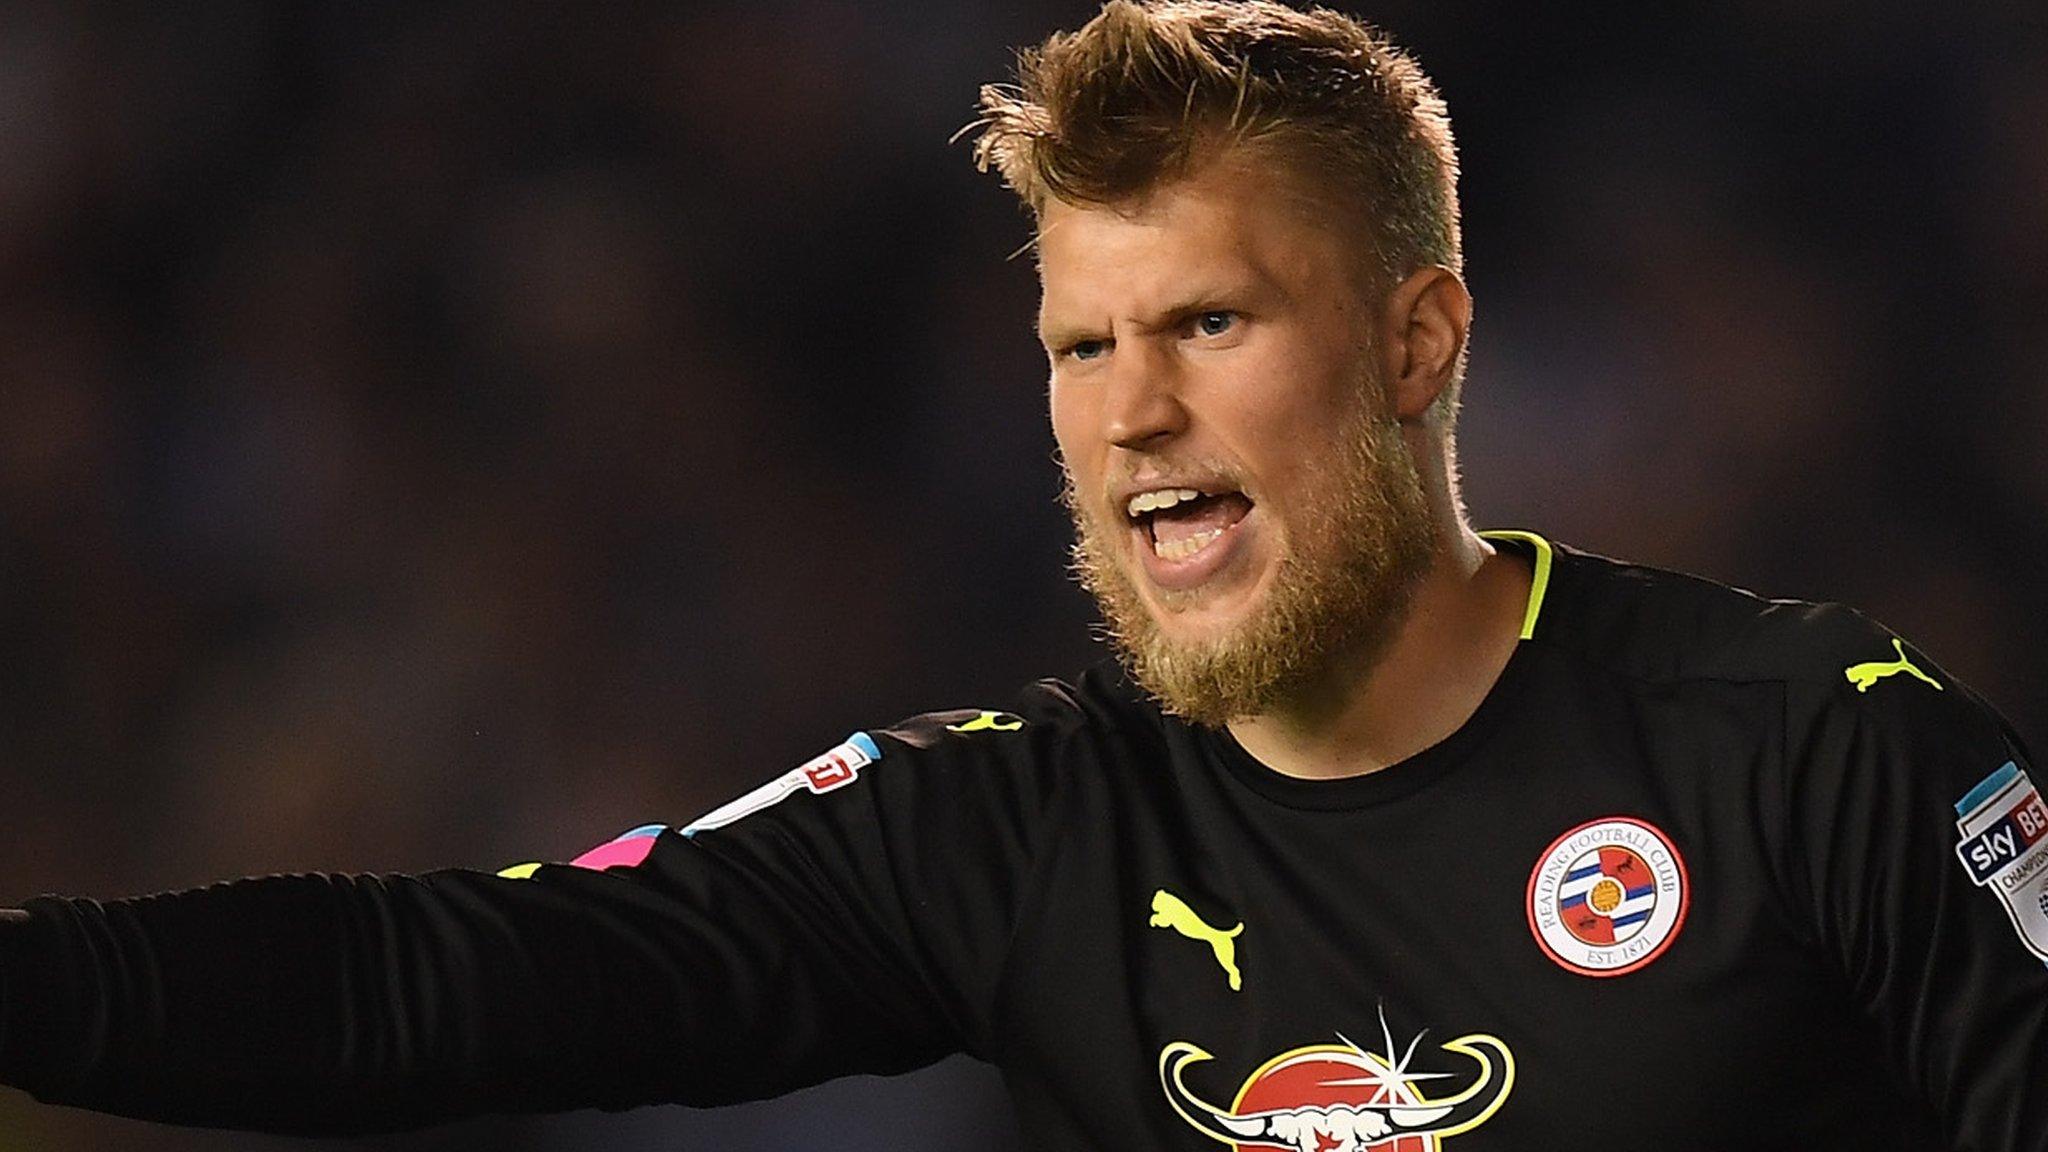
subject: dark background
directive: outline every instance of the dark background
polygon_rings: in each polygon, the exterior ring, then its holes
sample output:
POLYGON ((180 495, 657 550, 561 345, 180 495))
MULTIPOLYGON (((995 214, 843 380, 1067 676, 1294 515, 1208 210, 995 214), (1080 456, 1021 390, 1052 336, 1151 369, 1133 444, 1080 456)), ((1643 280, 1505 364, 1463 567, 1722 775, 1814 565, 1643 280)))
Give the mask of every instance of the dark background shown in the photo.
MULTIPOLYGON (((1088 603, 1062 578, 1065 539, 1043 403, 1024 216, 949 138, 1017 45, 1087 18, 1088 3, 334 4, 100 5, 10 2, 0 18, 0 902, 47 890, 112 896, 267 870, 415 869, 566 857, 637 823, 688 819, 862 727, 928 708, 970 705, 1094 659, 1088 603)), ((1461 451, 1475 518, 1784 595, 1851 601, 1914 638, 2041 741, 2048 577, 2048 22, 2037 3, 1735 2, 1698 10, 1603 2, 1557 7, 1393 0, 1368 13, 1416 51, 1449 98, 1463 152, 1468 278, 1478 303, 1461 451)), ((856 1081, 747 1109, 481 1122, 365 1148, 1010 1148, 1006 1107, 988 1071, 955 1061, 921 1077, 856 1081)), ((296 1142, 163 1130, 38 1107, 0 1095, 0 1145, 28 1148, 276 1149, 296 1142)))

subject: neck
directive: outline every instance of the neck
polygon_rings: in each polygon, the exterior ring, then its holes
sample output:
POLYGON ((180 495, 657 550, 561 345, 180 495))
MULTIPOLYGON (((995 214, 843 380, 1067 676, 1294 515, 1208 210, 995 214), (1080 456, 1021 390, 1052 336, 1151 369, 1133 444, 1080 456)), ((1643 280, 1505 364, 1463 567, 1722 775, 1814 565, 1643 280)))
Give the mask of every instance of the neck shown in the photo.
POLYGON ((1504 669, 1517 644, 1532 582, 1531 568, 1480 539, 1460 518, 1453 518, 1438 536, 1431 566, 1417 586, 1406 613, 1390 640, 1362 665, 1340 667, 1275 709, 1229 723, 1228 728, 1248 752, 1273 770, 1301 778, 1336 778, 1373 772, 1413 756, 1451 735, 1473 715, 1504 669))

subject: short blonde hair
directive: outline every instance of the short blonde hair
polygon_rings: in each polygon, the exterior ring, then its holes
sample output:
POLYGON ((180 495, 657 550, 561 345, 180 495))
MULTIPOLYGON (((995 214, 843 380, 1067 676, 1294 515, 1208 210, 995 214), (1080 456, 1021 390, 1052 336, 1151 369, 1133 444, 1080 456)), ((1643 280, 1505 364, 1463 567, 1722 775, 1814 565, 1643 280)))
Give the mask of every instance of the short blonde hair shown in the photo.
POLYGON ((1117 205, 1182 176, 1221 152, 1248 148, 1269 152, 1367 237, 1373 249, 1369 280, 1387 288, 1428 264, 1461 270, 1456 151, 1445 103, 1421 68, 1374 28, 1329 9, 1298 10, 1270 0, 1110 0, 1087 25, 1019 53, 1016 84, 983 86, 973 155, 980 170, 995 169, 1036 214, 1050 198, 1078 205, 1117 205))

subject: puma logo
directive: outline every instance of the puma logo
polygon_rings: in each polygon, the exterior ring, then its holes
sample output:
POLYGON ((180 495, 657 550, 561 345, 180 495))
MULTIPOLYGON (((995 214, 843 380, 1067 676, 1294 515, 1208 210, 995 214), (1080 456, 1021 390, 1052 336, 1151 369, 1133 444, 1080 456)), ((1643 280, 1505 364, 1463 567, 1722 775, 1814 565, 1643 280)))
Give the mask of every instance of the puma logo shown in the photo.
POLYGON ((1215 958, 1227 975, 1230 988, 1234 991, 1241 991, 1242 976, 1235 962, 1235 938, 1244 931, 1242 922, 1227 930, 1216 929, 1205 922, 1183 900, 1162 888, 1156 891, 1152 897, 1149 927, 1170 928, 1185 937, 1207 943, 1213 951, 1215 958))
POLYGON ((1024 724, 1023 718, 1004 712, 983 710, 974 719, 958 724, 946 725, 948 731, 959 733, 986 731, 1009 732, 1019 730, 1024 724))
POLYGON ((1866 662, 1846 668, 1845 675, 1859 693, 1867 692, 1878 680, 1901 673, 1907 673, 1939 691, 1943 690, 1943 686, 1914 665, 1904 651, 1902 641, 1894 636, 1892 644, 1899 658, 1891 662, 1866 662))

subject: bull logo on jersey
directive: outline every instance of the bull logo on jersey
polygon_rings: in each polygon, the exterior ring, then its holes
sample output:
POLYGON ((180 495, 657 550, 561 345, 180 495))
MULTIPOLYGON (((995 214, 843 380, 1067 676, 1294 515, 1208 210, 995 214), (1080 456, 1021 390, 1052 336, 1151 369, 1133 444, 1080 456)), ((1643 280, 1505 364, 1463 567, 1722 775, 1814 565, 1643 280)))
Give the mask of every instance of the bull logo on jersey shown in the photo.
POLYGON ((1675 939, 1685 917, 1690 895, 1683 861, 1668 837, 1654 826, 1629 816, 1590 821, 1563 834, 1543 852, 1531 874, 1526 895, 1528 922, 1538 944, 1551 959, 1571 971, 1594 977, 1617 976, 1637 970, 1658 957, 1675 939))
POLYGON ((1420 1086, 1426 1081, 1458 1079, 1458 1073, 1410 1070, 1420 1034, 1399 1057, 1382 1018, 1387 1054, 1369 1053, 1338 1033, 1341 1044, 1322 1044, 1293 1049, 1267 1061, 1246 1079, 1228 1110, 1206 1102, 1184 1084, 1188 1067, 1214 1058, 1199 1046, 1181 1040, 1168 1044, 1159 1055, 1159 1077, 1170 1105, 1184 1121, 1210 1139, 1244 1152, 1440 1152, 1443 1139, 1472 1130, 1487 1121, 1504 1104, 1514 1083, 1513 1055, 1501 1039, 1476 1033, 1443 1043, 1440 1049, 1476 1066, 1462 1088, 1434 1099, 1420 1086))

